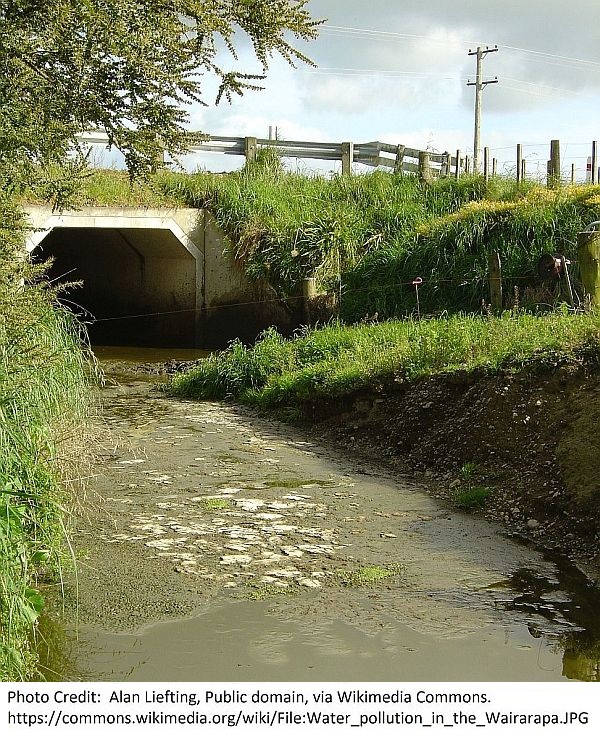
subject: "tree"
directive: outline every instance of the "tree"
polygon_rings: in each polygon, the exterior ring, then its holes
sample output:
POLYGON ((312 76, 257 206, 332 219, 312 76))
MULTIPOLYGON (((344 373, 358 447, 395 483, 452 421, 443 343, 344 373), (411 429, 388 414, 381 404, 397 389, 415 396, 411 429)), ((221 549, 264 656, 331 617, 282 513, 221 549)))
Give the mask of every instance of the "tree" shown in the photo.
POLYGON ((202 75, 215 74, 220 82, 218 100, 259 87, 261 76, 221 68, 217 55, 223 48, 234 57, 242 32, 249 39, 265 73, 272 55, 281 54, 290 64, 309 60, 292 44, 317 37, 319 22, 312 19, 306 8, 308 0, 0 0, 0 171, 5 187, 17 185, 23 176, 35 172, 41 166, 63 160, 77 147, 76 134, 89 129, 105 129, 111 143, 123 153, 130 173, 134 178, 151 170, 165 151, 174 155, 185 152, 191 137, 187 130, 189 105, 202 101, 202 75))

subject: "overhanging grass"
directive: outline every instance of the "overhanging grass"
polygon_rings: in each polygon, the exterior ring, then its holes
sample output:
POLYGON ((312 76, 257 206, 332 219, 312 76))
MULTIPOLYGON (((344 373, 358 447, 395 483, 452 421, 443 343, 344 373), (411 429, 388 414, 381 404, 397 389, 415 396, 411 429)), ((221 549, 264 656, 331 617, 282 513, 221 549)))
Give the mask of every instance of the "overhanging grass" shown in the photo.
POLYGON ((336 324, 309 331, 288 341, 271 329, 252 348, 235 341, 225 352, 211 356, 194 369, 175 376, 167 388, 174 395, 195 398, 217 398, 232 397, 265 407, 284 407, 310 400, 343 396, 365 387, 383 385, 393 380, 410 381, 429 375, 460 370, 471 371, 482 368, 492 372, 506 366, 518 367, 533 357, 551 357, 556 354, 576 360, 582 348, 600 348, 600 314, 571 315, 558 312, 542 316, 508 313, 498 318, 461 315, 436 319, 391 321, 375 325, 358 325, 347 327, 336 324))
POLYGON ((87 364, 71 315, 54 306, 54 292, 29 280, 23 286, 18 279, 33 275, 33 269, 17 260, 17 253, 22 237, 21 216, 7 205, 3 205, 4 233, 0 255, 0 677, 3 681, 30 679, 35 673, 34 627, 44 602, 37 585, 40 578, 60 571, 63 552, 62 541, 65 521, 63 476, 72 474, 68 449, 81 425, 88 402, 87 364))

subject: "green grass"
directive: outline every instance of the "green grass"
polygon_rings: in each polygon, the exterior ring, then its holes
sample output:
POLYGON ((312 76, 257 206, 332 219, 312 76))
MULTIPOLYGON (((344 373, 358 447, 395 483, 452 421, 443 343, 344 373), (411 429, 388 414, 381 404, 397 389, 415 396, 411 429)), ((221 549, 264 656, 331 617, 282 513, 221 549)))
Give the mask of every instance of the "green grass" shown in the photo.
POLYGON ((63 479, 72 475, 78 450, 74 448, 88 403, 88 365, 70 314, 54 305, 55 294, 32 280, 33 270, 19 261, 17 252, 23 237, 22 217, 4 198, 0 203, 3 233, 0 249, 0 680, 29 680, 36 672, 33 630, 44 603, 39 587, 39 581, 60 572, 64 559, 62 542, 65 528, 65 494, 63 479))
MULTIPOLYGON (((322 291, 336 293, 342 287, 340 315, 347 322, 356 322, 376 313, 380 319, 410 315, 416 312, 416 298, 412 280, 421 276, 420 309, 425 315, 479 310, 487 297, 487 257, 490 250, 501 253, 506 300, 510 298, 516 286, 522 299, 535 283, 534 272, 538 257, 551 251, 573 256, 577 233, 600 216, 600 186, 572 186, 548 190, 535 183, 496 177, 486 183, 481 176, 442 179, 425 186, 413 177, 377 171, 361 175, 324 177, 283 171, 276 155, 264 149, 255 163, 229 174, 159 172, 146 184, 131 184, 125 172, 95 169, 81 185, 78 200, 81 205, 156 207, 179 206, 210 209, 232 241, 232 253, 248 277, 272 288, 278 296, 297 306, 303 278, 314 275, 322 291)), ((31 202, 49 199, 39 190, 24 197, 31 202)))
POLYGON ((457 489, 454 494, 454 500, 459 507, 465 510, 470 510, 481 507, 484 505, 491 495, 491 489, 484 486, 471 486, 460 489, 457 489))
POLYGON ((551 360, 556 356, 577 361, 583 349, 600 350, 600 313, 578 315, 556 312, 542 316, 508 312, 499 318, 470 315, 460 315, 435 319, 390 321, 381 324, 345 326, 334 324, 305 332, 293 339, 286 339, 273 330, 266 331, 252 348, 235 341, 225 352, 212 355, 192 370, 175 376, 166 388, 172 395, 208 399, 232 397, 264 407, 287 408, 322 399, 336 398, 366 388, 384 388, 395 382, 412 381, 421 377, 459 370, 470 371, 481 369, 492 371, 507 367, 519 367, 532 358, 551 360))

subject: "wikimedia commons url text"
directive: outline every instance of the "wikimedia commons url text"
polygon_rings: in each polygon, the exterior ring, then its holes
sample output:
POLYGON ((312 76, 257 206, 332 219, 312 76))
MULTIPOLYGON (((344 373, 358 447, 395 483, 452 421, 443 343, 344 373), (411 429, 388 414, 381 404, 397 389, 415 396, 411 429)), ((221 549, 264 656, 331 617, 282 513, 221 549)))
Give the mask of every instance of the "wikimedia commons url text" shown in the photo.
POLYGON ((391 726, 412 728, 453 727, 495 728, 525 726, 540 728, 589 725, 591 718, 589 712, 580 710, 576 706, 547 711, 536 709, 508 710, 503 699, 497 707, 493 696, 486 692, 453 692, 421 690, 280 690, 230 690, 216 689, 193 691, 162 689, 132 691, 120 689, 34 690, 14 688, 7 691, 5 721, 9 728, 142 726, 204 726, 230 728, 246 727, 339 726, 357 728, 391 726))

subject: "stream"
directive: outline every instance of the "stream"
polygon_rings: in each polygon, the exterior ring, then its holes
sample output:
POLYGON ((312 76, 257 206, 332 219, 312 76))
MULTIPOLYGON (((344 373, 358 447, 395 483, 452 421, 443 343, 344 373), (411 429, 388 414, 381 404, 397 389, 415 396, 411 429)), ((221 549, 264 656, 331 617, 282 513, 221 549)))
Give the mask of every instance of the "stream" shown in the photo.
MULTIPOLYGON (((598 680, 600 676, 600 594, 574 566, 504 534, 503 529, 477 516, 460 513, 434 500, 405 476, 390 476, 382 469, 351 459, 337 446, 234 404, 172 400, 155 389, 155 377, 132 373, 117 376, 102 389, 97 434, 99 458, 73 538, 79 573, 66 579, 64 614, 44 621, 45 671, 48 679, 103 681, 518 681, 598 680)), ((102 349, 97 353, 111 373, 111 361, 124 358, 137 363, 198 356, 197 352, 133 351, 102 349)))

